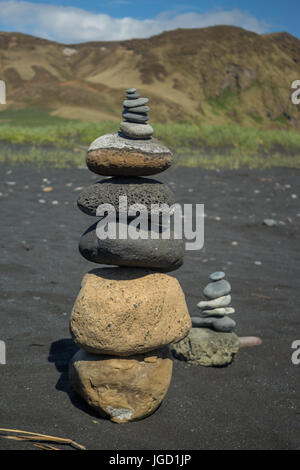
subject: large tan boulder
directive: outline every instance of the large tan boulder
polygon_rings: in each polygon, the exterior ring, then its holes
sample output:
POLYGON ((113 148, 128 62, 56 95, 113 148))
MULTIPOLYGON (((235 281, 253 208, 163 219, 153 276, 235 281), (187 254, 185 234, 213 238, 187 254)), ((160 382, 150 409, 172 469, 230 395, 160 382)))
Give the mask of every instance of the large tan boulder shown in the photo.
POLYGON ((139 268, 123 268, 103 268, 92 270, 84 276, 81 289, 76 300, 71 314, 70 329, 76 344, 91 353, 124 356, 138 354, 159 348, 172 342, 176 342, 185 337, 191 328, 191 322, 183 292, 177 280, 169 275, 139 268))
POLYGON ((152 413, 161 403, 167 392, 171 379, 173 364, 167 348, 163 350, 153 351, 144 355, 125 357, 112 357, 92 355, 82 350, 75 354, 70 364, 69 373, 69 379, 74 389, 85 401, 102 415, 108 415, 113 422, 122 423, 143 418, 152 413))

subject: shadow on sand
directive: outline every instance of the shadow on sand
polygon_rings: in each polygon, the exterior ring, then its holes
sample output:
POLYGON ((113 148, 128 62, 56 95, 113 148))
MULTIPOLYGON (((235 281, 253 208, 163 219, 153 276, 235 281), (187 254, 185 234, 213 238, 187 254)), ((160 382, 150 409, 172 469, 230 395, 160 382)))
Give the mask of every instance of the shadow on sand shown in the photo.
POLYGON ((70 360, 79 349, 75 344, 71 338, 65 338, 53 342, 50 347, 48 359, 49 363, 54 363, 56 368, 61 375, 58 380, 56 385, 56 389, 65 392, 69 397, 73 405, 89 415, 98 419, 105 419, 98 414, 74 391, 69 382, 68 377, 68 369, 70 360))

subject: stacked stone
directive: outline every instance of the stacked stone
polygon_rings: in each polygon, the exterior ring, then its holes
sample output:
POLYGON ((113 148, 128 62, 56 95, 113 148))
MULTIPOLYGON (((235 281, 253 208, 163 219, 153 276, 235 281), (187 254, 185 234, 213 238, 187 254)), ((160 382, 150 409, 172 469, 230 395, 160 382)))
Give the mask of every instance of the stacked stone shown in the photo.
POLYGON ((231 363, 240 348, 240 340, 234 332, 237 323, 230 316, 235 312, 234 308, 230 307, 231 299, 231 285, 225 278, 225 272, 218 271, 213 273, 209 277, 211 281, 204 289, 203 293, 206 299, 199 302, 197 306, 201 309, 201 313, 197 316, 191 318, 193 327, 186 338, 172 346, 173 352, 176 357, 191 363, 207 366, 223 366, 231 363))
POLYGON ((135 139, 141 139, 150 138, 153 134, 153 129, 150 125, 146 123, 149 119, 148 113, 150 109, 147 105, 148 101, 148 98, 143 98, 137 93, 135 88, 131 88, 126 91, 126 99, 123 103, 123 115, 122 115, 125 120, 121 123, 120 128, 121 132, 128 137, 135 139))
POLYGON ((230 332, 234 331, 236 327, 236 322, 229 316, 236 312, 234 308, 230 307, 231 299, 231 285, 225 278, 225 272, 219 271, 211 274, 209 277, 211 281, 203 290, 206 300, 200 301, 197 305, 201 310, 201 315, 196 317, 192 317, 192 324, 196 327, 204 327, 211 328, 216 331, 223 332, 230 332))
POLYGON ((103 204, 109 204, 116 210, 115 237, 103 239, 98 237, 97 221, 82 236, 79 243, 79 251, 86 259, 95 263, 118 266, 94 269, 85 275, 71 314, 70 329, 75 343, 81 348, 71 361, 69 375, 72 386, 85 400, 101 414, 118 423, 140 419, 150 414, 159 406, 168 390, 172 373, 172 362, 167 346, 184 338, 192 327, 183 292, 177 280, 164 273, 177 269, 183 262, 183 241, 175 238, 171 229, 169 239, 163 239, 164 226, 160 223, 158 231, 153 235, 149 219, 141 229, 146 237, 135 239, 120 235, 128 232, 131 221, 130 205, 142 204, 150 211, 153 204, 174 205, 174 195, 168 187, 156 180, 143 177, 165 171, 172 163, 172 155, 169 149, 152 137, 153 129, 147 124, 148 98, 140 98, 135 89, 127 90, 120 133, 100 136, 90 146, 86 160, 88 168, 99 175, 110 176, 83 190, 78 199, 78 207, 85 213, 91 216, 100 215, 96 208, 103 204), (127 199, 126 207, 119 202, 125 195, 127 199))

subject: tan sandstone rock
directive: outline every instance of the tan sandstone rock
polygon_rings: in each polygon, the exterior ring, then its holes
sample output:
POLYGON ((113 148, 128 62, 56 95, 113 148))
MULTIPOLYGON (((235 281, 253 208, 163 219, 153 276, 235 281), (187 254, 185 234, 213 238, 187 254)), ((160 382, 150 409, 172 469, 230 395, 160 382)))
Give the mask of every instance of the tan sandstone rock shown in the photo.
POLYGON ((96 139, 89 147, 86 159, 87 166, 92 172, 106 176, 144 176, 157 174, 169 168, 174 160, 170 150, 156 139, 142 140, 136 140, 125 138, 116 134, 107 134, 96 139))
POLYGON ((142 355, 127 357, 112 357, 91 355, 83 350, 79 350, 72 359, 69 370, 69 379, 74 389, 85 401, 102 415, 108 415, 113 422, 122 423, 144 418, 153 412, 161 403, 167 392, 171 379, 173 363, 169 356, 167 348, 142 355))
POLYGON ((124 356, 143 353, 159 348, 172 342, 176 342, 185 337, 191 328, 191 323, 186 304, 184 294, 177 280, 168 275, 139 268, 126 268, 106 268, 94 269, 84 276, 81 289, 76 300, 71 314, 70 329, 76 344, 91 353, 124 356))

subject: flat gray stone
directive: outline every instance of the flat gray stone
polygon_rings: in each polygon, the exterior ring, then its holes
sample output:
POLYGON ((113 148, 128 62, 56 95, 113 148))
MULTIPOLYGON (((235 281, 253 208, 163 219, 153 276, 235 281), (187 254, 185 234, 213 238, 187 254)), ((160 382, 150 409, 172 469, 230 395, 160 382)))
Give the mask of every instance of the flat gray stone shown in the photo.
POLYGON ((211 274, 210 274, 209 278, 213 281, 217 281, 222 279, 225 278, 225 273, 221 271, 216 271, 218 272, 215 272, 211 274))
MULTIPOLYGON (((170 239, 162 239, 162 228, 155 232, 159 234, 160 239, 152 239, 150 230, 141 230, 141 234, 149 238, 141 239, 118 239, 108 239, 100 240, 97 235, 96 229, 98 222, 93 225, 81 236, 79 244, 79 250, 83 257, 92 262, 102 264, 124 266, 131 266, 148 268, 163 272, 169 272, 177 269, 183 264, 184 248, 183 240, 175 239, 172 230, 170 239)), ((128 225, 116 222, 116 232, 118 236, 120 228, 127 231, 128 225)))
POLYGON ((232 362, 239 350, 240 344, 238 336, 234 333, 224 333, 216 332, 206 328, 192 328, 188 336, 175 344, 171 344, 171 351, 176 358, 192 364, 206 366, 224 366, 229 364, 232 362))
POLYGON ((226 316, 223 316, 219 318, 214 316, 208 316, 206 317, 193 317, 191 318, 193 326, 202 328, 203 327, 207 327, 220 332, 230 332, 235 330, 236 326, 236 322, 230 318, 226 316))
POLYGON ((202 314, 205 315, 216 316, 220 316, 229 315, 235 313, 235 309, 230 307, 219 307, 219 308, 204 310, 202 310, 202 314))
POLYGON ((130 108, 130 112, 141 114, 142 113, 146 113, 150 111, 150 107, 148 106, 138 106, 140 107, 128 108, 124 108, 124 111, 127 112, 128 112, 130 108))
POLYGON ((149 120, 149 117, 147 113, 141 114, 128 112, 124 112, 122 115, 125 120, 136 123, 144 123, 149 120))
POLYGON ((144 105, 148 103, 149 101, 149 99, 147 98, 139 98, 135 100, 126 100, 123 102, 123 106, 125 107, 129 107, 130 108, 144 105))
POLYGON ((126 177, 120 176, 106 179, 89 186, 80 193, 77 203, 79 208, 85 213, 92 216, 96 216, 97 207, 101 204, 111 204, 115 209, 118 214, 119 210, 119 200, 120 196, 127 196, 127 203, 128 207, 134 204, 143 204, 150 213, 152 204, 166 204, 171 207, 175 202, 175 196, 168 186, 154 179, 138 177, 126 177))
POLYGON ((203 309, 203 308, 208 309, 212 309, 220 307, 227 307, 231 302, 231 295, 227 295, 225 296, 219 297, 215 299, 203 301, 200 301, 197 305, 197 307, 203 309))
POLYGON ((227 281, 223 279, 221 280, 210 283, 204 288, 203 292, 205 296, 211 299, 213 299, 229 294, 231 291, 231 287, 228 281, 227 281))
POLYGON ((216 318, 210 317, 191 317, 192 325, 194 327, 201 327, 206 328, 204 327, 212 328, 213 323, 215 319, 216 318))
POLYGON ((126 90, 126 94, 129 93, 127 94, 132 94, 136 92, 136 88, 131 88, 126 90))
POLYGON ((153 134, 153 127, 148 124, 139 124, 123 121, 122 121, 120 125, 120 129, 124 134, 126 136, 135 139, 145 139, 150 138, 153 134))
POLYGON ((126 93, 126 98, 130 100, 134 99, 138 99, 140 96, 140 94, 138 93, 126 93))

